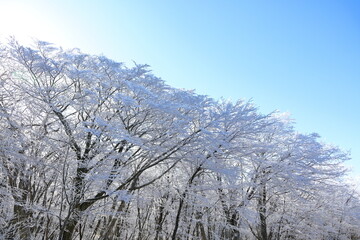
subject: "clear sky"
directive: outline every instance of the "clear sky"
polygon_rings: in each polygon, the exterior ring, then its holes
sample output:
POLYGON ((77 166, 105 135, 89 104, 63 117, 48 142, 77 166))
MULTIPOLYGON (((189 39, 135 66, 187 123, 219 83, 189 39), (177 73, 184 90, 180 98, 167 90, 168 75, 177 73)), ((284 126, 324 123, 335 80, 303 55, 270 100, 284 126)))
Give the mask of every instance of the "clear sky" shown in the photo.
POLYGON ((263 114, 275 110, 290 112, 295 120, 297 130, 304 133, 318 132, 325 142, 332 143, 346 150, 351 150, 353 160, 349 161, 354 171, 353 176, 360 175, 360 1, 340 0, 336 1, 328 0, 275 1, 203 0, 162 1, 158 0, 105 0, 101 1, 81 0, 0 0, 0 32, 3 36, 14 35, 21 40, 31 37, 52 42, 67 48, 78 47, 84 52, 104 55, 115 60, 129 63, 133 60, 139 63, 149 64, 155 75, 162 78, 171 86, 189 89, 195 89, 197 93, 208 95, 216 99, 222 96, 227 99, 252 99, 263 114))

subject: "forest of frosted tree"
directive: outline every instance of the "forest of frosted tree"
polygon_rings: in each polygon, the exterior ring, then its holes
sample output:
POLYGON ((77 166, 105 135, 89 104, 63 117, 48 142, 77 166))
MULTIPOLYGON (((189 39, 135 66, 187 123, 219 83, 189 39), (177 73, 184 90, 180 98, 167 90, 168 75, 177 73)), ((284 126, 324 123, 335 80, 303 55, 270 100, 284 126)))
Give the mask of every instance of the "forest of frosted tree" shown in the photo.
POLYGON ((342 163, 350 157, 338 148, 321 142, 317 134, 301 134, 294 130, 292 121, 284 114, 276 112, 265 115, 259 112, 252 102, 216 100, 187 91, 171 87, 149 72, 146 65, 127 66, 104 57, 85 54, 77 49, 67 50, 39 41, 28 47, 13 40, 0 45, 0 239, 59 240, 168 240, 280 240, 284 239, 331 240, 360 239, 360 195, 344 183, 345 170, 342 163))

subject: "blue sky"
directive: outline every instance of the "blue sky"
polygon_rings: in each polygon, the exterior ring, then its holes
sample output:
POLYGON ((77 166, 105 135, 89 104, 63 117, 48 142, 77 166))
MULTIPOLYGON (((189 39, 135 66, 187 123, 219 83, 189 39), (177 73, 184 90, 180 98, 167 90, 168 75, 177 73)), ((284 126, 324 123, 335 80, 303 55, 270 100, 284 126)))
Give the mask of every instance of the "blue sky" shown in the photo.
POLYGON ((37 0, 0 0, 0 32, 4 36, 11 34, 25 40, 32 37, 58 44, 67 48, 78 47, 87 53, 102 54, 118 61, 144 63, 149 64, 155 75, 161 77, 170 85, 181 88, 194 89, 200 94, 205 94, 215 98, 238 99, 252 99, 263 114, 275 110, 290 112, 296 121, 296 129, 304 133, 318 132, 325 142, 332 143, 346 150, 351 150, 353 159, 347 163, 355 169, 353 175, 360 175, 360 1, 305 0, 299 1, 209 1, 197 0, 193 1, 137 0, 130 1, 112 0, 103 1, 37 0))

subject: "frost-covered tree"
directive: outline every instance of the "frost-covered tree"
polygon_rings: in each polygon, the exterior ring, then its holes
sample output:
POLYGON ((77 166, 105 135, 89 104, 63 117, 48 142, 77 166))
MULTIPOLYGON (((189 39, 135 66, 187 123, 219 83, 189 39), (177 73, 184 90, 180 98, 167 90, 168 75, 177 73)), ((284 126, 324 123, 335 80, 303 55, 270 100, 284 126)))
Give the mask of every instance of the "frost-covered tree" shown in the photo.
POLYGON ((249 102, 216 101, 189 91, 172 88, 149 72, 146 65, 127 66, 104 57, 85 54, 76 49, 64 50, 45 42, 38 41, 30 48, 13 40, 1 46, 0 65, 0 237, 6 239, 152 239, 157 240, 176 239, 357 239, 360 235, 356 227, 360 222, 359 197, 340 181, 344 173, 341 164, 348 156, 337 148, 320 143, 316 134, 304 135, 293 131, 292 123, 278 113, 263 115, 249 102))

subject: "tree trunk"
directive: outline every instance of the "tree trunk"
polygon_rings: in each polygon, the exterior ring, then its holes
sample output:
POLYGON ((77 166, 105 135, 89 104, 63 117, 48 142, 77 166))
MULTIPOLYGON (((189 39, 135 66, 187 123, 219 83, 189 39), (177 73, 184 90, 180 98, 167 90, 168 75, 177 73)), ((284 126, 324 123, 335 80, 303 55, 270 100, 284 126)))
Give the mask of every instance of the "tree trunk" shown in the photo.
POLYGON ((160 235, 162 231, 163 225, 164 222, 167 214, 165 211, 165 204, 168 198, 168 195, 164 195, 166 196, 162 198, 162 202, 161 202, 159 207, 158 209, 158 213, 155 218, 156 225, 155 230, 156 232, 154 240, 162 240, 162 238, 160 235))
POLYGON ((78 222, 78 221, 74 219, 70 219, 65 223, 64 230, 62 232, 59 237, 59 240, 71 240, 72 238, 73 233, 78 222))
POLYGON ((172 238, 171 238, 172 240, 176 240, 176 237, 179 225, 181 212, 183 207, 184 201, 185 196, 186 198, 186 193, 184 193, 180 199, 179 205, 176 217, 174 229, 172 234, 172 238))
POLYGON ((260 240, 268 240, 267 226, 266 217, 266 202, 267 198, 266 193, 266 187, 265 183, 264 183, 260 191, 259 202, 258 200, 259 215, 260 221, 259 232, 260 240))

